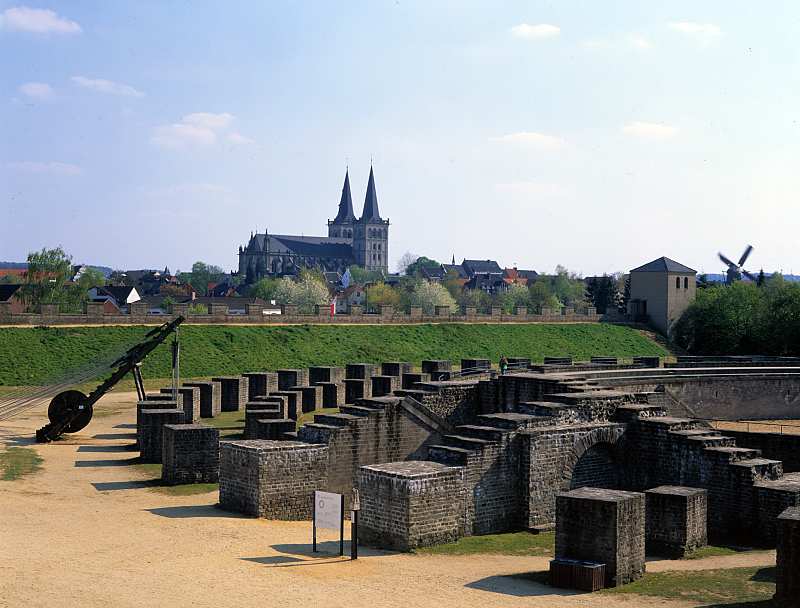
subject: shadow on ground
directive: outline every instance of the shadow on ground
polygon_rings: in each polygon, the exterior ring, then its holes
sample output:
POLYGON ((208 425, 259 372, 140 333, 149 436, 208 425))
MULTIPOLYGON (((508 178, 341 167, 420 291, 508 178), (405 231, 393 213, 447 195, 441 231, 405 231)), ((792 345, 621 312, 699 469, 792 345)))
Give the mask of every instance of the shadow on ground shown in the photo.
POLYGON ((712 604, 704 605, 704 608, 779 608, 780 605, 772 599, 754 602, 735 603, 717 604, 712 604))
POLYGON ((101 452, 105 453, 116 452, 126 452, 134 450, 135 446, 134 444, 116 445, 93 445, 90 444, 78 446, 77 452, 101 452))
MULTIPOLYGON (((149 509, 145 509, 155 515, 168 518, 206 518, 210 517, 227 518, 250 519, 248 516, 223 510, 216 505, 188 505, 186 506, 162 507, 149 509)), ((160 480, 157 480, 153 485, 160 485, 160 480)))
POLYGON ((120 439, 136 439, 136 433, 102 433, 100 434, 96 434, 91 437, 94 439, 107 439, 111 440, 120 439))
POLYGON ((134 423, 123 423, 121 424, 116 425, 112 428, 119 429, 136 429, 138 426, 134 423))
POLYGON ((148 480, 135 480, 127 481, 105 482, 92 482, 93 487, 98 491, 104 492, 109 491, 128 490, 135 489, 156 487, 161 485, 161 479, 150 479, 148 480))
POLYGON ((548 576, 547 570, 537 572, 528 572, 515 574, 490 576, 467 584, 466 587, 473 589, 518 597, 528 597, 550 595, 569 596, 584 593, 579 591, 552 587, 547 584, 548 576))
POLYGON ((109 459, 87 460, 83 460, 75 461, 74 465, 79 468, 106 467, 111 467, 128 466, 142 463, 138 455, 137 457, 126 459, 109 459))

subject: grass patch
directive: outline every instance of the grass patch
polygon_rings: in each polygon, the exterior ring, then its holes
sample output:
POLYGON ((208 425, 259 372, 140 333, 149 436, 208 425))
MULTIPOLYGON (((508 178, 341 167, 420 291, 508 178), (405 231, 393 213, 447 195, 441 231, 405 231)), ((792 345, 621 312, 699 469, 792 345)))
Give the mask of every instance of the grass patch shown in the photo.
POLYGON ((693 560, 714 557, 718 557, 734 555, 740 553, 753 552, 757 552, 759 551, 748 547, 719 546, 709 545, 697 549, 687 554, 683 559, 693 560))
POLYGON ((34 449, 21 447, 12 447, 0 453, 0 480, 7 481, 14 481, 26 475, 31 474, 42 468, 41 465, 43 460, 34 449))
POLYGON ((601 593, 618 594, 635 594, 707 604, 740 604, 746 602, 758 602, 768 600, 775 594, 775 568, 754 567, 717 570, 661 572, 657 573, 646 573, 644 577, 638 581, 618 588, 606 589, 601 593))
POLYGON ((525 532, 462 537, 457 542, 416 549, 415 553, 430 555, 457 555, 494 554, 524 556, 548 556, 553 555, 555 534, 551 532, 536 534, 525 532))
POLYGON ((314 415, 319 414, 332 414, 339 413, 339 408, 324 408, 314 411, 305 413, 300 416, 297 421, 296 428, 299 430, 301 426, 305 424, 313 421, 314 415))
POLYGON ((135 465, 135 468, 152 482, 151 491, 172 496, 186 496, 210 493, 219 490, 219 483, 204 483, 169 485, 163 485, 161 481, 162 465, 155 463, 141 463, 135 465))
MULTIPOLYGON (((430 358, 458 360, 463 357, 487 357, 496 362, 501 355, 530 357, 540 362, 545 355, 568 356, 585 360, 594 354, 627 358, 637 355, 667 355, 668 351, 640 331, 629 327, 598 323, 570 324, 449 324, 351 326, 321 325, 278 326, 211 326, 189 325, 181 327, 181 371, 183 376, 195 378, 238 374, 248 371, 317 365, 339 365, 355 361, 378 363, 391 360, 417 362, 430 358)), ((55 379, 69 377, 74 371, 124 351, 152 328, 141 326, 111 326, 105 327, 0 328, 0 386, 32 386, 50 383, 55 379)), ((170 378, 170 344, 164 343, 152 352, 142 370, 146 378, 170 378)))

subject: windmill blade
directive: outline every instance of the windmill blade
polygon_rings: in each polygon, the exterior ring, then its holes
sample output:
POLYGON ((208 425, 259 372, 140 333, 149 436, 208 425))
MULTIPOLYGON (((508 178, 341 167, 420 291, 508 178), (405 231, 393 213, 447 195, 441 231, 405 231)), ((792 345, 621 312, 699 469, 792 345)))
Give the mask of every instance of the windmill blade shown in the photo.
POLYGON ((753 245, 748 245, 741 257, 738 263, 739 266, 741 267, 746 261, 753 249, 753 245))
POLYGON ((727 265, 730 267, 737 267, 737 265, 721 253, 718 253, 719 258, 727 265))
POLYGON ((749 279, 754 282, 757 282, 758 278, 751 273, 745 270, 741 270, 742 274, 749 279))

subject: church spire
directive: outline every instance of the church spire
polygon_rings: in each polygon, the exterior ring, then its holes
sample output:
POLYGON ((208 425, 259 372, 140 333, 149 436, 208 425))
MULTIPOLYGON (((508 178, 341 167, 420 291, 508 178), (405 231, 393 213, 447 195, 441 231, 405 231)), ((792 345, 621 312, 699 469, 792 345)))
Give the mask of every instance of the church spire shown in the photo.
POLYGON ((349 168, 346 173, 337 215, 333 223, 346 223, 353 222, 355 219, 353 209, 350 185, 349 180, 349 168))
POLYGON ((371 165, 363 212, 360 221, 364 222, 371 220, 376 220, 381 221, 381 219, 378 208, 378 203, 372 166, 371 165))

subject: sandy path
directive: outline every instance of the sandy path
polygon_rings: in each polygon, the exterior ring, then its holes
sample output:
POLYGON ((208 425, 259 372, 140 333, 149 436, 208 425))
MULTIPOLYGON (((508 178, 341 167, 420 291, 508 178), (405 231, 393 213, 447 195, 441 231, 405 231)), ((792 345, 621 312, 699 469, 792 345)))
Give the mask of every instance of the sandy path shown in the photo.
MULTIPOLYGON (((130 464, 139 453, 130 451, 133 394, 110 394, 98 406, 99 414, 82 434, 66 442, 39 446, 32 444, 45 459, 43 471, 15 482, 0 482, 0 606, 160 607, 165 606, 227 607, 250 606, 404 606, 607 606, 611 607, 686 606, 690 604, 633 596, 620 597, 594 596, 559 591, 513 576, 547 569, 547 558, 498 556, 421 556, 361 550, 361 559, 354 562, 336 557, 314 557, 310 551, 310 525, 306 522, 273 522, 239 517, 214 508, 216 493, 181 498, 168 496, 141 485, 141 475, 130 464)), ((11 444, 29 443, 34 430, 44 422, 40 414, 0 425, 0 442, 11 444)), ((649 570, 665 569, 676 562, 652 562, 649 570)), ((679 563, 702 567, 708 560, 679 563)), ((727 565, 729 558, 712 558, 727 565)), ((324 548, 334 551, 333 542, 324 548)))

